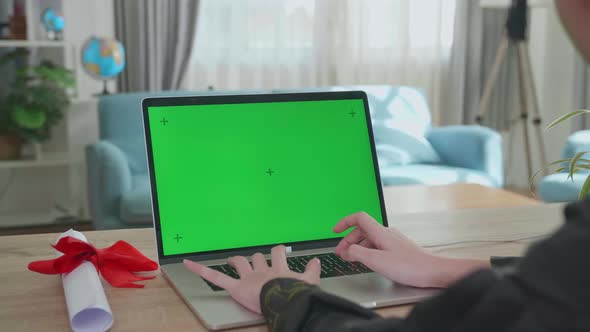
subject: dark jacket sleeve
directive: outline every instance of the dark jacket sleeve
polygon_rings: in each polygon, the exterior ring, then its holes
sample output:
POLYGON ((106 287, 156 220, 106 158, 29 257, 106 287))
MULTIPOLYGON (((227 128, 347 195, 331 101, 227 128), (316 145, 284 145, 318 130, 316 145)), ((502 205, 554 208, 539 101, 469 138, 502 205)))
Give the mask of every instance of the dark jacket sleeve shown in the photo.
POLYGON ((326 293, 315 286, 311 286, 295 279, 274 279, 266 284, 262 289, 260 298, 262 311, 266 318, 271 331, 355 331, 355 327, 363 327, 369 322, 373 320, 381 321, 378 315, 372 311, 337 296, 326 293))
POLYGON ((566 208, 566 222, 550 237, 532 246, 523 258, 491 258, 494 270, 502 269, 503 273, 491 270, 477 271, 436 296, 416 305, 406 319, 393 318, 383 319, 371 311, 339 297, 323 292, 318 288, 293 279, 275 279, 266 284, 261 293, 262 309, 272 331, 530 331, 590 331, 590 265, 587 258, 590 252, 590 202, 572 204, 566 208))
MULTIPOLYGON (((269 281, 262 289, 260 300, 263 312, 272 331, 325 331, 328 327, 344 331, 354 331, 356 327, 366 329, 368 323, 376 328, 380 325, 382 331, 395 331, 400 322, 399 318, 390 318, 385 321, 372 311, 341 298, 322 291, 317 287, 309 285, 297 279, 290 279, 282 278, 269 281)), ((492 267, 503 271, 512 270, 518 261, 518 257, 493 257, 491 261, 492 267)), ((475 283, 483 283, 484 281, 477 278, 475 283)))

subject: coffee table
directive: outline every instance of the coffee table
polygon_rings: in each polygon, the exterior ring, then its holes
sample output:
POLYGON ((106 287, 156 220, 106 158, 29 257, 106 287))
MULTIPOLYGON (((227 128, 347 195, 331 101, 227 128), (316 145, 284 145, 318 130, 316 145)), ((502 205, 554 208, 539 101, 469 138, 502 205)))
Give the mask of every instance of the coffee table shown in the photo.
MULTIPOLYGON (((560 224, 562 206, 541 204, 537 201, 502 190, 473 185, 452 185, 435 187, 391 187, 384 189, 390 223, 422 245, 440 244, 468 240, 508 240, 548 233, 560 224)), ((0 237, 0 304, 0 329, 8 331, 70 331, 60 278, 56 276, 47 276, 29 272, 26 268, 28 261, 53 258, 54 253, 48 244, 56 240, 57 234, 37 234, 0 237)), ((113 311, 115 321, 112 331, 152 331, 183 330, 200 331, 205 329, 160 274, 156 279, 148 281, 145 289, 117 289, 105 284, 105 290, 113 311)), ((84 232, 90 242, 99 247, 106 247, 120 238, 130 242, 151 258, 157 259, 152 229, 120 230, 84 232)), ((500 243, 475 243, 442 247, 435 249, 449 255, 459 257, 486 258, 492 255, 521 255, 530 241, 500 243)), ((406 305, 376 310, 384 316, 405 315, 412 307, 406 305)), ((266 331, 266 326, 254 326, 239 331, 266 331)))

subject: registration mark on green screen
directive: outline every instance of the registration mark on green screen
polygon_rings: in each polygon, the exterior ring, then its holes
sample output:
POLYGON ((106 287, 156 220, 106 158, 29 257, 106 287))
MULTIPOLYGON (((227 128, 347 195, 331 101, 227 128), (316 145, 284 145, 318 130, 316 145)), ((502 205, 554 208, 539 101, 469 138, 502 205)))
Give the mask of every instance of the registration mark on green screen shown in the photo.
POLYGON ((149 107, 148 113, 164 256, 170 255, 334 238, 343 236, 332 232, 332 228, 338 220, 351 213, 365 211, 382 223, 382 214, 363 99, 304 101, 149 107))

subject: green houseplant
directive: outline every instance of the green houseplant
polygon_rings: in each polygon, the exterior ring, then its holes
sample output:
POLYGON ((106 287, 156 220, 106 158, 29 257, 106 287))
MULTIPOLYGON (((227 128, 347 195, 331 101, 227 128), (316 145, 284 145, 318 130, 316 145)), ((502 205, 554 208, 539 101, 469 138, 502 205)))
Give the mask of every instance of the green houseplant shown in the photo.
MULTIPOLYGON (((582 151, 575 154, 573 157, 556 160, 545 165, 540 169, 534 173, 530 180, 530 189, 533 193, 533 185, 536 178, 542 171, 550 167, 559 167, 554 171, 557 173, 568 171, 568 179, 573 179, 574 175, 581 170, 590 170, 590 159, 583 158, 585 154, 589 153, 590 151, 582 151)), ((546 129, 550 129, 559 124, 573 117, 584 114, 590 113, 590 110, 577 110, 568 113, 558 118, 548 125, 546 129)), ((590 191, 590 175, 585 175, 586 177, 578 197, 581 200, 587 196, 590 191)))
MULTIPOLYGON (((37 65, 25 65, 16 67, 13 80, 9 84, 9 90, 5 96, 0 99, 0 159, 15 159, 19 157, 22 144, 29 142, 41 142, 49 138, 51 128, 62 119, 64 111, 70 102, 67 90, 75 85, 74 77, 71 71, 47 61, 43 61, 37 65)), ((17 49, 0 56, 0 67, 15 63, 15 61, 26 62, 29 52, 24 49, 17 49)))

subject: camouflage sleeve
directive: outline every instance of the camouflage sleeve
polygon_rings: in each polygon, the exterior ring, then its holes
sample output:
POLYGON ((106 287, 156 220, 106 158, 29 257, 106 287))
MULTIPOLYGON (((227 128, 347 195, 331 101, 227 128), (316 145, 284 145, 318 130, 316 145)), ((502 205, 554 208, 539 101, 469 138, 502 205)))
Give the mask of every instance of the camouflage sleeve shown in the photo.
POLYGON ((260 296, 260 300, 262 312, 267 321, 270 331, 316 331, 335 330, 345 331, 348 325, 375 319, 381 320, 374 312, 342 298, 324 292, 319 288, 299 280, 286 278, 278 278, 270 281, 263 286, 260 296))

